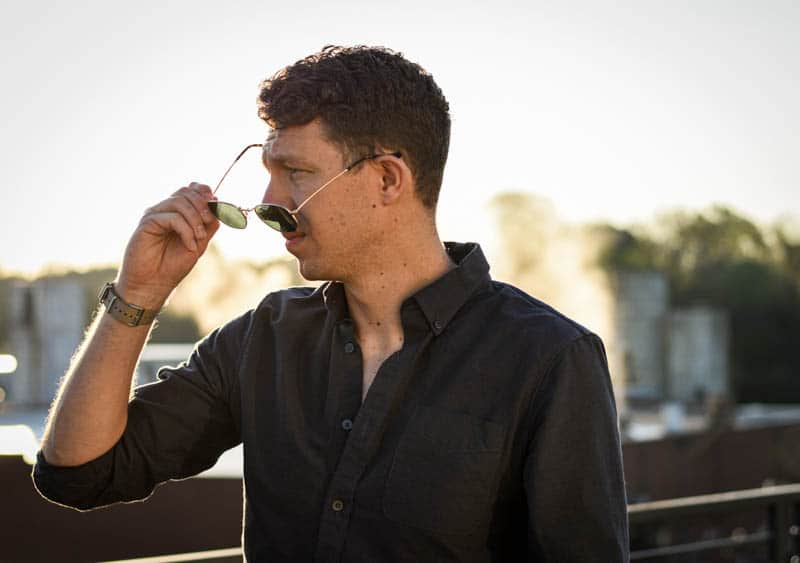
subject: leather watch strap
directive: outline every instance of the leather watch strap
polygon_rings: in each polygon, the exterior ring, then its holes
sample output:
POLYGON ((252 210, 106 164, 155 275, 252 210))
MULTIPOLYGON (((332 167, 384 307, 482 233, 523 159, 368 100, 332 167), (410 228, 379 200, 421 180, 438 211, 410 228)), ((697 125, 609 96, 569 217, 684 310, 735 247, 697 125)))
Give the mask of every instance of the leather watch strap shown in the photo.
POLYGON ((100 303, 104 305, 108 313, 114 318, 131 327, 146 325, 150 324, 156 317, 159 311, 147 310, 139 306, 127 303, 122 299, 116 291, 114 284, 109 282, 105 284, 99 296, 100 303))

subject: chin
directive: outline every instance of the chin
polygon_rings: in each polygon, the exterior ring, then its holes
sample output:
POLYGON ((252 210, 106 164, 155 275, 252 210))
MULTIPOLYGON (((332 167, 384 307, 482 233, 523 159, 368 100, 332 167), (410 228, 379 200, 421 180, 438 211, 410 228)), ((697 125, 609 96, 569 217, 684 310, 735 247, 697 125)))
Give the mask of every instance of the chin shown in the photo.
POLYGON ((298 259, 298 270, 301 276, 308 281, 327 281, 334 278, 323 265, 310 260, 298 259))
POLYGON ((360 265, 358 261, 339 249, 339 252, 323 252, 318 249, 315 253, 305 249, 307 251, 295 255, 298 262, 298 271, 303 278, 309 281, 328 281, 332 280, 343 281, 352 277, 360 265))

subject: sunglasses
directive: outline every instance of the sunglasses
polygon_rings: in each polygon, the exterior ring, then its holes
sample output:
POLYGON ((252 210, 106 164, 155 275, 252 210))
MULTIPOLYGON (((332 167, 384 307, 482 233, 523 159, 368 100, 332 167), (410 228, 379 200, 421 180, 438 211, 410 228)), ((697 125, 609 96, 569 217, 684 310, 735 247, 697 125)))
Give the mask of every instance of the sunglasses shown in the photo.
MULTIPOLYGON (((226 225, 233 228, 244 229, 247 225, 247 217, 250 211, 254 211, 261 221, 271 228, 281 232, 294 232, 298 226, 297 213, 318 193, 362 162, 384 156, 401 157, 400 152, 382 154, 375 154, 358 159, 314 191, 293 210, 277 204, 259 204, 252 208, 241 208, 231 203, 219 201, 209 201, 208 206, 213 215, 226 225)), ((263 147, 263 144, 251 144, 244 148, 225 172, 213 191, 214 195, 227 175, 239 159, 249 150, 256 147, 263 147)))

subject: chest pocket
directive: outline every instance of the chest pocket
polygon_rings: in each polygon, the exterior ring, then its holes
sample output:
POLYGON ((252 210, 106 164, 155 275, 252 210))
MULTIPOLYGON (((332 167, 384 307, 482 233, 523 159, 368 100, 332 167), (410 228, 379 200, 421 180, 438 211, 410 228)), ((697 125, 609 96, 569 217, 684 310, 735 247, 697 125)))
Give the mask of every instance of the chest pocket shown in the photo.
POLYGON ((435 532, 450 534, 467 534, 488 523, 492 506, 495 476, 501 459, 504 434, 503 427, 499 424, 465 415, 422 406, 412 419, 401 438, 388 476, 383 502, 383 513, 391 520, 435 532))

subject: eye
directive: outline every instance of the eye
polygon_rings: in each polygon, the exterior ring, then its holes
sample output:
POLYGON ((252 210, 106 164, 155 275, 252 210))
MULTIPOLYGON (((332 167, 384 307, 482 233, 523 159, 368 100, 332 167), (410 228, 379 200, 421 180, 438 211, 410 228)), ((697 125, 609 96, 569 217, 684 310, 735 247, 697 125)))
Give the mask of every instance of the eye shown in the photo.
POLYGON ((291 178, 296 178, 302 173, 306 172, 305 170, 297 169, 298 168, 287 167, 287 169, 288 173, 291 178))

